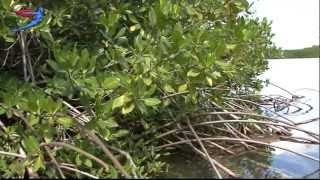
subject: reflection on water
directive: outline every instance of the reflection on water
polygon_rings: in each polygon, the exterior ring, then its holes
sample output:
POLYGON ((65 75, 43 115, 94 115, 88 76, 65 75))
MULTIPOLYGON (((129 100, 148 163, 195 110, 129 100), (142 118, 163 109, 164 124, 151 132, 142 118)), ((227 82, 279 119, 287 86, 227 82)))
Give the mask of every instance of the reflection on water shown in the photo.
MULTIPOLYGON (((298 100, 295 104, 303 108, 308 109, 306 105, 300 103, 305 103, 310 105, 314 108, 307 113, 287 114, 284 112, 280 112, 280 114, 296 122, 300 122, 305 120, 319 117, 319 59, 315 59, 293 59, 273 60, 269 60, 269 65, 270 69, 260 79, 269 79, 274 84, 281 86, 292 93, 300 96, 304 96, 304 98, 298 100)), ((302 177, 305 175, 311 174, 319 170, 320 166, 319 164, 313 161, 294 155, 291 153, 278 149, 276 149, 273 153, 272 167, 279 169, 293 177, 302 177)), ((284 141, 281 141, 272 143, 279 146, 288 148, 292 150, 310 155, 319 159, 319 145, 301 144, 284 141)), ((290 94, 274 86, 270 85, 262 90, 261 94, 278 94, 287 97, 291 97, 290 94)), ((301 125, 299 127, 319 134, 319 120, 312 123, 301 125)), ((292 131, 294 137, 307 137, 307 135, 299 131, 292 131)))
MULTIPOLYGON (((296 113, 289 113, 295 110, 285 110, 277 112, 281 115, 295 122, 300 122, 314 118, 319 117, 319 59, 309 58, 311 59, 285 59, 269 60, 269 70, 260 77, 261 80, 269 79, 273 84, 278 85, 296 95, 305 97, 300 99, 295 104, 304 109, 296 113), (309 108, 306 104, 312 105, 312 109, 309 108), (304 110, 308 112, 303 114, 304 110)), ((261 152, 246 152, 236 157, 225 157, 220 160, 243 177, 248 178, 320 178, 320 165, 316 162, 279 149, 275 149, 271 151, 261 152)), ((165 174, 165 177, 189 178, 196 177, 203 178, 214 177, 214 174, 207 162, 201 159, 173 155, 174 158, 168 160, 170 164, 169 172, 165 174)), ((315 157, 319 160, 320 145, 301 144, 284 141, 276 141, 271 144, 283 147, 315 157)), ((261 94, 268 95, 280 95, 290 98, 292 95, 272 85, 269 85, 262 90, 261 94)), ((319 134, 319 121, 314 122, 298 126, 299 127, 319 134)), ((293 136, 298 137, 306 137, 307 135, 298 131, 292 131, 293 136)))

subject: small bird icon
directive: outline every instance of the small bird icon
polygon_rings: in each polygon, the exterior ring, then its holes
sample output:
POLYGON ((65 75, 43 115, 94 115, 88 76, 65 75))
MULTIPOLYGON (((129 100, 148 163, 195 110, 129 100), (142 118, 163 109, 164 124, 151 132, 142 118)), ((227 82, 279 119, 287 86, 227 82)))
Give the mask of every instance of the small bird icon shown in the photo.
POLYGON ((34 11, 30 8, 16 10, 15 13, 20 16, 25 17, 32 18, 31 22, 22 27, 16 28, 18 29, 13 29, 12 32, 18 32, 25 31, 34 27, 41 23, 43 21, 45 13, 45 11, 43 7, 39 7, 34 11))

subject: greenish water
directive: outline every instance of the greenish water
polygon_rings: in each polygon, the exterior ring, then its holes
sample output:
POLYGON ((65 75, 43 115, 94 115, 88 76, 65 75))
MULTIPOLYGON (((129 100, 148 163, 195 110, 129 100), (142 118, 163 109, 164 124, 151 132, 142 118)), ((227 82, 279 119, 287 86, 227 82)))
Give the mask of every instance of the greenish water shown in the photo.
POLYGON ((169 167, 168 172, 164 172, 160 174, 158 178, 212 178, 216 177, 214 172, 212 171, 211 170, 211 166, 204 160, 197 155, 186 155, 186 153, 184 153, 176 152, 175 154, 171 154, 169 157, 163 158, 163 160, 170 163, 169 167))
MULTIPOLYGON (((304 110, 295 113, 291 113, 292 109, 287 112, 288 110, 276 112, 296 122, 300 122, 309 119, 319 117, 319 58, 311 59, 285 59, 269 60, 269 70, 261 76, 261 79, 268 79, 273 83, 282 87, 298 95, 305 96, 296 103, 304 110), (300 104, 305 103, 312 105, 313 109, 309 111, 309 107, 300 104)), ((319 163, 279 149, 270 149, 263 152, 244 152, 236 156, 231 156, 219 157, 217 160, 245 178, 311 178, 320 179, 320 167, 319 163)), ((163 159, 170 164, 168 171, 159 176, 163 178, 215 178, 215 174, 206 160, 201 159, 195 155, 183 156, 184 153, 177 153, 163 159)), ((291 149, 297 152, 306 154, 314 157, 320 159, 319 155, 320 145, 301 144, 284 141, 278 141, 271 144, 291 149)), ((268 95, 281 95, 289 98, 291 95, 273 86, 268 86, 263 89, 261 94, 268 95)), ((319 134, 319 121, 299 126, 301 128, 312 131, 319 134)), ((302 137, 307 137, 302 132, 292 131, 293 136, 302 137)))

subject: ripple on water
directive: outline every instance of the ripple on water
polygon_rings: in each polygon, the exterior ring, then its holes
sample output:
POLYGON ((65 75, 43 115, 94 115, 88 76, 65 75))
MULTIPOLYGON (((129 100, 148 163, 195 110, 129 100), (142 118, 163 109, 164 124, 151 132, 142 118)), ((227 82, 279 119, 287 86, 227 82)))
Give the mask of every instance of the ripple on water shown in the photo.
MULTIPOLYGON (((284 116, 295 122, 299 122, 314 118, 319 117, 319 58, 311 59, 285 59, 269 60, 269 65, 270 69, 259 78, 264 79, 268 79, 273 83, 279 85, 289 91, 305 97, 298 101, 307 113, 286 114, 285 111, 279 112, 284 116), (310 104, 313 108, 310 112, 308 106, 304 106, 300 103, 310 104)), ((289 177, 294 178, 315 178, 320 179, 320 164, 316 162, 279 149, 276 149, 263 154, 255 152, 248 152, 236 157, 228 156, 221 159, 227 166, 239 173, 245 178, 285 178, 289 177)), ((214 177, 214 174, 207 162, 198 158, 193 158, 189 159, 181 156, 173 156, 167 160, 171 166, 166 177, 191 178, 193 177, 204 178, 214 177)), ((278 141, 272 143, 298 152, 307 154, 316 158, 320 159, 319 155, 320 145, 300 144, 284 141, 278 141)), ((274 86, 268 86, 263 89, 261 94, 267 95, 278 94, 287 97, 292 97, 288 93, 274 86)), ((299 127, 319 134, 319 121, 299 126, 299 127)), ((306 134, 296 131, 292 131, 293 136, 307 137, 306 134)))

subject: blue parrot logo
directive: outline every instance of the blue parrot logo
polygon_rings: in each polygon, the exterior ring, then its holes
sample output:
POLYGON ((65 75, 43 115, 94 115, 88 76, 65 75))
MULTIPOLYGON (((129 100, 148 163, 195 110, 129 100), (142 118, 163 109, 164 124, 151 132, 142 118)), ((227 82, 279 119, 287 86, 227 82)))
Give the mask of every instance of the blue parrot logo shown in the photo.
POLYGON ((27 12, 27 14, 33 15, 34 18, 33 18, 31 22, 26 25, 22 27, 16 28, 18 29, 13 29, 12 32, 22 32, 32 28, 36 26, 42 22, 44 18, 45 12, 44 8, 42 7, 40 7, 35 10, 37 11, 31 12, 27 12))

